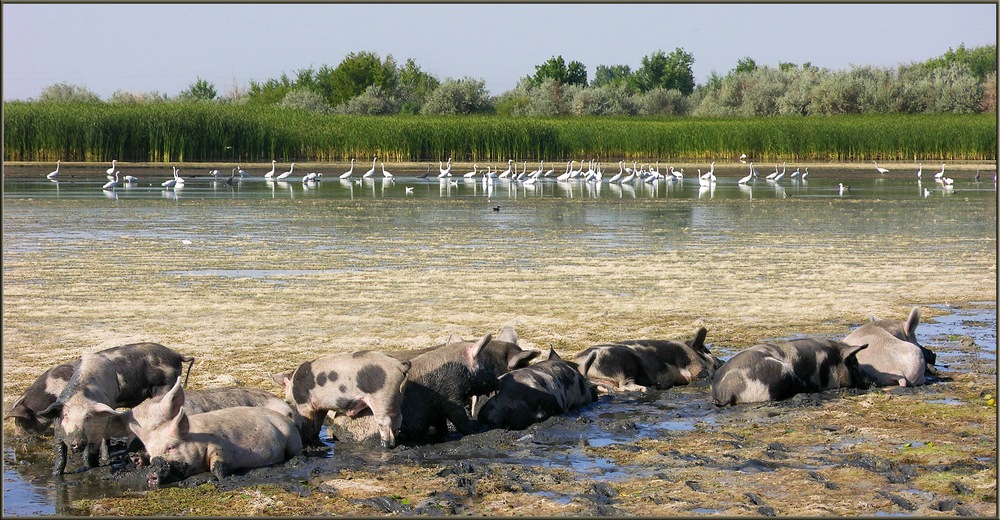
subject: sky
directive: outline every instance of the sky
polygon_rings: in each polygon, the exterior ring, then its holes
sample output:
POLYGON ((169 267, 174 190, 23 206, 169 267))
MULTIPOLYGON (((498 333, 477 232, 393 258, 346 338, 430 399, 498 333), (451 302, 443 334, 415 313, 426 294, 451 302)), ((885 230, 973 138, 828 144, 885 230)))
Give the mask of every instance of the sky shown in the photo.
POLYGON ((693 55, 695 81, 702 84, 713 71, 723 75, 749 56, 759 65, 777 66, 779 62, 805 63, 838 71, 858 64, 891 67, 941 55, 950 48, 997 44, 997 4, 571 4, 3 4, 3 99, 35 99, 49 84, 66 83, 85 86, 105 100, 117 91, 176 95, 200 78, 213 83, 220 95, 274 78, 306 68, 336 67, 347 54, 371 50, 384 58, 391 54, 401 66, 410 57, 421 69, 440 79, 472 77, 483 81, 494 96, 513 88, 521 77, 533 74, 536 66, 557 55, 584 63, 590 79, 598 65, 628 65, 635 70, 643 57, 659 50, 668 53, 679 47, 693 55))

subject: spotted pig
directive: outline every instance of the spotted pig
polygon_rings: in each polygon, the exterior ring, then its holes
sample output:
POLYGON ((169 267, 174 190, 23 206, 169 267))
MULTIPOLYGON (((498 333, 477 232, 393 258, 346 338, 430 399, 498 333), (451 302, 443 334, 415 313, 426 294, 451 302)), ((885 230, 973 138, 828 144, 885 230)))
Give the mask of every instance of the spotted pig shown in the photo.
MULTIPOLYGON (((550 348, 546 359, 531 366, 514 370, 500 377, 498 392, 484 403, 478 413, 479 420, 493 427, 517 430, 524 429, 533 424, 593 402, 597 399, 597 392, 590 386, 581 372, 586 372, 588 367, 577 367, 576 363, 565 362, 550 348)), ((594 356, 590 355, 586 362, 592 362, 594 356)))
POLYGON ((804 338, 795 340, 756 345, 738 353, 724 363, 715 374, 712 384, 713 401, 720 406, 732 405, 742 403, 784 400, 800 393, 810 393, 844 387, 865 387, 866 376, 859 366, 857 354, 868 345, 855 346, 835 340, 804 338))
POLYGON ((55 403, 74 373, 75 367, 79 363, 79 359, 50 368, 40 375, 13 404, 3 418, 13 418, 16 427, 23 433, 32 433, 40 435, 51 433, 53 419, 39 414, 55 403))
POLYGON ((353 353, 336 354, 319 358, 302 364, 293 371, 273 375, 271 379, 285 388, 286 401, 294 408, 303 419, 301 432, 303 440, 308 443, 317 443, 325 419, 329 410, 352 417, 367 409, 371 410, 383 447, 390 448, 396 445, 396 436, 401 424, 402 393, 407 374, 411 367, 410 361, 401 361, 380 352, 370 351, 361 351, 353 353))

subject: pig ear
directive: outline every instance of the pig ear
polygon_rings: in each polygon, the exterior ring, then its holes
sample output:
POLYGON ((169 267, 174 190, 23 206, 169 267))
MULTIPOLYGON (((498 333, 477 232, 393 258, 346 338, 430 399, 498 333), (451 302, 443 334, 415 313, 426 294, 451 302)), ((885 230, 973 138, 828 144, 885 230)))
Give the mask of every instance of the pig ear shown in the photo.
POLYGON ((852 356, 856 355, 858 352, 868 347, 868 344, 856 345, 848 345, 842 343, 840 346, 842 360, 846 360, 852 356))
POLYGON ((470 366, 475 366, 475 361, 482 351, 485 346, 492 340, 492 335, 488 333, 475 343, 469 345, 466 350, 467 359, 470 366))
POLYGON ((582 362, 578 366, 580 374, 586 377, 589 369, 595 360, 597 355, 597 350, 595 349, 589 352, 582 362))
POLYGON ((707 334, 707 329, 704 327, 700 327, 696 333, 696 337, 688 341, 688 346, 696 350, 707 350, 704 344, 707 334))
POLYGON ((185 400, 184 390, 181 385, 181 379, 178 377, 174 385, 164 396, 161 402, 163 403, 167 403, 168 409, 167 417, 174 417, 180 413, 185 400))
POLYGON ((25 398, 26 397, 22 396, 8 409, 4 416, 4 420, 11 417, 26 418, 31 418, 28 407, 22 404, 25 398))
POLYGON ((874 322, 878 320, 874 314, 869 314, 869 316, 870 322, 874 322))
POLYGON ((272 381, 276 384, 281 387, 285 387, 291 380, 292 371, 286 371, 286 372, 271 374, 270 377, 272 381))
POLYGON ((408 373, 411 368, 411 362, 407 360, 406 361, 402 361, 401 364, 403 368, 402 372, 404 376, 408 373))
POLYGON ((49 406, 43 410, 39 411, 36 415, 47 418, 52 419, 56 418, 62 413, 63 403, 56 401, 49 406))
POLYGON ((554 349, 550 347, 547 353, 547 360, 562 360, 562 358, 558 355, 554 349))
POLYGON ((91 404, 89 412, 94 416, 99 417, 116 416, 121 414, 110 406, 104 403, 94 402, 96 403, 91 404))
POLYGON ((907 334, 910 338, 914 338, 916 329, 919 324, 921 317, 921 312, 919 307, 914 307, 911 312, 905 326, 907 334))
POLYGON ((528 366, 530 361, 540 355, 542 351, 536 350, 524 350, 510 357, 508 361, 508 369, 511 370, 528 366))
POLYGON ((497 338, 498 341, 502 341, 514 344, 517 344, 518 340, 518 337, 516 332, 512 326, 504 326, 501 330, 497 338))
POLYGON ((185 411, 181 408, 169 424, 169 428, 168 433, 172 436, 180 438, 187 437, 190 427, 189 419, 185 411))
POLYGON ((456 334, 451 334, 444 344, 449 345, 456 343, 462 342, 464 341, 462 337, 460 335, 456 334))

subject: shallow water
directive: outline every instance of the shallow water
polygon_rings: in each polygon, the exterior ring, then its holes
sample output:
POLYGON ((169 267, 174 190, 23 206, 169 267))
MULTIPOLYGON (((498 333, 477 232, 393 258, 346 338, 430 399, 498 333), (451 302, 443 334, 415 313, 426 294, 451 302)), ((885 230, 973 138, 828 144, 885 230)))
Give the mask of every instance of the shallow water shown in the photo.
MULTIPOLYGON (((487 272, 515 264, 521 271, 549 267, 553 258, 586 258, 628 265, 627 251, 662 252, 727 246, 738 254, 747 235, 765 236, 756 246, 780 248, 814 247, 818 236, 830 247, 861 247, 872 256, 891 257, 898 246, 878 240, 879 233, 909 236, 916 255, 975 253, 996 239, 996 194, 994 184, 959 180, 954 191, 944 191, 933 182, 858 176, 824 170, 805 182, 785 180, 773 185, 759 180, 748 189, 736 186, 735 176, 720 179, 714 189, 701 190, 696 181, 628 185, 547 182, 533 188, 507 182, 485 187, 478 181, 400 178, 395 181, 273 183, 255 177, 230 185, 204 178, 189 178, 183 190, 163 190, 157 177, 113 191, 102 191, 103 176, 58 182, 15 179, 4 180, 4 261, 26 252, 70 257, 87 248, 114 247, 121 240, 143 240, 178 248, 197 248, 201 259, 196 265, 168 265, 161 272, 193 284, 206 279, 250 279, 285 285, 310 276, 410 268, 444 270, 457 258, 487 272), (345 262, 266 266, 246 260, 224 265, 215 261, 250 248, 264 255, 291 249, 330 255, 345 262), (449 228, 448 242, 441 241, 440 228, 449 228), (841 193, 838 183, 850 182, 851 190, 841 193), (435 254, 426 254, 427 244, 434 244, 435 254)), ((436 448, 394 450, 386 462, 382 453, 341 445, 289 472, 299 473, 416 459, 426 464, 453 463, 474 454, 479 459, 513 464, 558 466, 590 479, 614 480, 635 474, 578 448, 584 444, 595 448, 713 428, 723 413, 707 403, 705 387, 692 386, 648 394, 607 397, 581 411, 524 432, 509 432, 515 448, 493 451, 481 445, 456 453, 451 442, 436 448)), ((132 488, 87 473, 66 475, 60 484, 52 480, 50 452, 38 459, 18 460, 15 448, 4 445, 4 515, 74 514, 67 504, 79 498, 116 495, 132 488)), ((995 301, 977 307, 934 306, 945 315, 925 320, 917 331, 922 343, 938 353, 941 372, 960 370, 974 363, 996 364, 996 318, 995 301), (961 339, 972 338, 974 353, 961 339)), ((607 289, 612 298, 630 298, 643 289, 625 284, 607 289)), ((930 385, 927 402, 953 405, 948 399, 930 385)), ((808 266, 782 265, 771 268, 807 270, 808 266)), ((767 276, 764 268, 747 276, 767 276)), ((751 465, 740 471, 760 471, 751 465)))

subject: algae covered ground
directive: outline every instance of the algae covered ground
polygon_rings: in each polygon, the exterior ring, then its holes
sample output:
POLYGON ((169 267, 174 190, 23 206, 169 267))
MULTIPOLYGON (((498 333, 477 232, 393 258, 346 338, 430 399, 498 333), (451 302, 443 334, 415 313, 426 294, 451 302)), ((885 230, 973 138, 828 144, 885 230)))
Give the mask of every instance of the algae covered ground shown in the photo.
MULTIPOLYGON (((278 392, 268 376, 325 354, 363 349, 407 351, 439 343, 452 334, 473 337, 514 325, 524 346, 571 354, 597 342, 640 337, 682 339, 705 325, 711 350, 724 358, 760 340, 807 335, 842 337, 869 316, 903 319, 914 305, 924 311, 923 345, 938 351, 942 365, 930 385, 914 389, 842 390, 770 404, 716 409, 705 384, 640 395, 608 395, 587 409, 518 432, 492 431, 430 446, 405 446, 387 452, 340 444, 220 482, 197 476, 179 486, 152 490, 120 480, 105 469, 66 475, 58 512, 105 515, 391 515, 426 514, 525 515, 877 515, 996 515, 996 387, 995 332, 985 338, 936 322, 969 311, 996 330, 996 199, 966 198, 897 200, 820 197, 750 200, 488 200, 474 197, 416 203, 400 198, 353 200, 344 198, 120 201, 21 197, 4 200, 3 383, 5 408, 46 368, 88 352, 138 341, 155 341, 196 358, 189 385, 194 388, 239 384, 278 392), (98 481, 107 496, 84 493, 98 481), (924 340, 924 326, 939 333, 924 340)), ((4 423, 5 464, 19 466, 43 483, 51 462, 51 443, 20 437, 4 423)))

